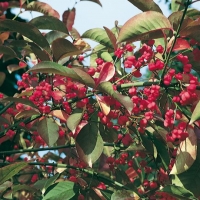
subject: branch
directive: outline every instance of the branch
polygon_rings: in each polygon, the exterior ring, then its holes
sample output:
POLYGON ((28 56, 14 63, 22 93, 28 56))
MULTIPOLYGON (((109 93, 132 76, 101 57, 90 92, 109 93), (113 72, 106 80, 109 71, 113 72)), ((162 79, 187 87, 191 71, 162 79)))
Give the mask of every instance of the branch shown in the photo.
MULTIPOLYGON (((66 148, 73 148, 76 146, 73 144, 69 144, 67 145, 63 145, 55 147, 40 148, 30 149, 23 149, 8 151, 0 151, 0 155, 3 154, 8 154, 6 155, 11 154, 23 153, 32 152, 45 151, 52 150, 56 150, 66 148)), ((104 146, 116 147, 127 148, 124 146, 119 144, 111 143, 104 143, 104 146)))
POLYGON ((179 37, 179 33, 185 17, 186 13, 188 8, 191 3, 191 0, 187 0, 186 4, 185 2, 185 7, 180 23, 178 26, 175 36, 175 37, 169 52, 165 61, 165 65, 161 75, 161 79, 160 84, 161 85, 163 84, 163 80, 166 70, 168 63, 170 59, 171 54, 177 39, 179 37))

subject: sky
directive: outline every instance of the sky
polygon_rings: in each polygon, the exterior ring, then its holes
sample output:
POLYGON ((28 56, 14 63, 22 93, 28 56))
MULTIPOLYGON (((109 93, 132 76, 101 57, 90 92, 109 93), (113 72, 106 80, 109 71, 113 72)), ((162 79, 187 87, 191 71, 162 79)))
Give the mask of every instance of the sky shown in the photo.
MULTIPOLYGON (((119 22, 119 25, 123 25, 129 19, 135 15, 141 12, 127 0, 100 0, 101 4, 102 2, 102 7, 95 3, 87 1, 82 1, 77 3, 75 7, 76 9, 76 16, 74 26, 80 33, 81 34, 88 30, 92 28, 103 28, 103 26, 105 26, 109 28, 113 28, 116 20, 119 22)), ((62 13, 69 8, 73 8, 75 0, 41 0, 41 2, 43 2, 47 3, 60 13, 61 19, 62 17, 62 13)), ((31 20, 33 16, 34 17, 41 15, 41 14, 34 12, 33 11, 31 15, 29 11, 27 11, 22 14, 19 15, 23 18, 25 18, 31 20)), ((157 4, 163 9, 165 15, 168 16, 170 13, 166 4, 164 4, 165 0, 158 0, 154 2, 161 2, 157 4)), ((15 13, 17 14, 19 9, 15 9, 15 13)))
MULTIPOLYGON (((103 28, 104 25, 109 28, 113 28, 116 20, 117 20, 119 25, 122 25, 132 17, 142 12, 127 0, 100 0, 102 7, 95 3, 89 1, 81 0, 83 1, 77 0, 78 3, 75 5, 76 0, 41 0, 41 1, 49 4, 53 8, 60 13, 60 17, 61 21, 63 12, 69 8, 73 8, 74 4, 75 6, 76 10, 76 16, 74 26, 78 31, 81 34, 90 29, 95 28, 103 28)), ((171 14, 167 4, 165 4, 165 0, 154 0, 160 7, 167 18, 171 14)), ((35 17, 43 14, 36 12, 25 11, 23 14, 20 14, 21 17, 30 20, 35 17)), ((198 3, 193 4, 193 7, 200 9, 200 2, 196 2, 198 3)), ((15 9, 16 15, 19 11, 19 9, 15 9)))

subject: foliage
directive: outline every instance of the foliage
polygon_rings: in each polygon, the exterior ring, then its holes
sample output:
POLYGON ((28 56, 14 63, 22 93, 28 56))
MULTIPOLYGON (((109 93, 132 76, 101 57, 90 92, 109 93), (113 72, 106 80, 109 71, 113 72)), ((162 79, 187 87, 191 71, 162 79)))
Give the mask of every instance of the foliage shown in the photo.
MULTIPOLYGON (((20 1, 0 2, 1 17, 0 22, 0 44, 1 62, 5 64, 13 59, 17 60, 17 65, 7 65, 8 72, 0 71, 0 89, 4 87, 4 83, 7 79, 6 73, 14 73, 20 70, 24 72, 17 83, 18 92, 12 97, 0 92, 0 199, 75 199, 112 199, 198 199, 200 195, 199 186, 200 178, 199 174, 200 154, 199 146, 200 122, 200 91, 199 77, 200 57, 200 11, 188 7, 197 1, 190 0, 180 1, 171 1, 172 14, 167 18, 157 4, 153 0, 143 1, 129 0, 130 4, 139 8, 143 12, 134 16, 121 26, 115 23, 115 27, 94 28, 80 35, 73 26, 76 15, 76 7, 64 11, 61 22, 59 13, 46 3, 34 1, 30 2, 20 1), (20 7, 22 12, 33 10, 40 12, 45 15, 33 19, 29 22, 20 22, 14 19, 7 19, 2 13, 11 7, 20 7), (92 49, 84 38, 96 41, 98 45, 92 49), (140 47, 134 46, 136 41, 140 41, 140 47), (85 57, 90 57, 89 67, 85 57), (50 30, 43 34, 42 30, 50 30)), ((100 0, 87 0, 101 6, 100 0)))

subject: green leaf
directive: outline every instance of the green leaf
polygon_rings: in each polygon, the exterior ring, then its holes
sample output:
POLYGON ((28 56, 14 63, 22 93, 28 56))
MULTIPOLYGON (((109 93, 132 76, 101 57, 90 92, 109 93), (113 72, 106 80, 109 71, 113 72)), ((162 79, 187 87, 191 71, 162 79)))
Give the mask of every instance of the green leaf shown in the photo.
POLYGON ((125 190, 118 190, 114 192, 111 197, 111 200, 124 200, 135 199, 139 199, 139 196, 135 193, 131 191, 125 190))
POLYGON ((168 149, 166 145, 166 143, 164 143, 164 141, 157 137, 156 134, 155 130, 151 127, 147 127, 145 132, 146 132, 148 136, 151 140, 155 146, 157 150, 157 152, 161 159, 164 167, 166 168, 164 169, 168 169, 168 166, 170 162, 170 158, 168 153, 168 149))
POLYGON ((9 46, 15 50, 19 55, 18 57, 22 56, 21 55, 22 50, 26 53, 24 54, 29 56, 30 53, 34 53, 41 61, 46 61, 50 60, 50 56, 51 57, 48 53, 43 50, 37 45, 33 42, 28 42, 24 40, 15 40, 11 42, 10 42, 9 46))
POLYGON ((200 119, 200 111, 199 113, 200 107, 200 100, 195 107, 194 112, 193 110, 192 115, 189 123, 190 125, 196 121, 200 119))
POLYGON ((28 165, 28 162, 17 162, 13 164, 10 164, 10 165, 0 168, 0 184, 2 184, 6 181, 11 178, 15 175, 21 170, 28 165))
POLYGON ((83 116, 83 110, 78 109, 77 111, 69 116, 67 120, 67 126, 74 134, 74 130, 75 131, 83 116))
POLYGON ((14 20, 4 19, 5 20, 0 20, 0 32, 8 32, 6 31, 13 32, 17 32, 25 36, 36 43, 36 44, 44 49, 49 53, 51 52, 49 45, 49 44, 45 38, 37 28, 31 24, 27 23, 19 22, 14 20))
POLYGON ((168 30, 166 31, 172 30, 172 27, 169 21, 165 16, 160 13, 153 11, 149 11, 136 15, 127 21, 122 27, 119 33, 119 36, 117 40, 118 43, 127 41, 128 42, 142 40, 146 40, 159 38, 164 37, 163 32, 163 31, 168 30))
POLYGON ((101 2, 98 0, 79 0, 82 1, 89 1, 95 3, 96 3, 101 6, 102 6, 101 2))
POLYGON ((118 134, 116 130, 112 128, 107 128, 103 126, 104 125, 100 123, 99 126, 99 128, 100 134, 104 142, 111 142, 111 143, 117 140, 118 134))
POLYGON ((41 200, 70 200, 71 198, 75 196, 75 195, 78 191, 78 187, 77 186, 74 182, 66 181, 64 182, 60 182, 53 185, 48 188, 43 199, 41 200))
POLYGON ((9 181, 8 181, 4 182, 4 183, 0 185, 0 194, 1 194, 13 185, 13 183, 9 181))
POLYGON ((100 56, 104 61, 109 62, 113 62, 112 56, 110 55, 111 54, 105 51, 101 53, 100 52, 100 56))
POLYGON ((1 101, 5 102, 9 101, 17 103, 21 103, 32 107, 35 108, 37 108, 37 106, 31 101, 27 99, 23 98, 10 97, 6 97, 6 98, 0 100, 1 101))
POLYGON ((34 184, 34 188, 35 188, 42 191, 43 195, 44 193, 48 187, 52 185, 59 176, 60 175, 58 172, 57 174, 49 178, 45 179, 39 180, 34 184))
POLYGON ((99 131, 96 123, 92 122, 90 123, 89 123, 83 127, 76 138, 75 143, 77 152, 81 160, 82 160, 86 163, 91 167, 92 167, 92 164, 99 158, 103 151, 103 146, 104 148, 102 137, 98 134, 99 131))
POLYGON ((66 34, 69 34, 67 29, 64 23, 62 22, 58 19, 54 17, 50 16, 40 16, 38 17, 37 17, 31 20, 29 23, 33 25, 39 29, 45 29, 57 31, 62 32, 66 34))
POLYGON ((59 128, 57 124, 57 123, 54 122, 53 119, 45 117, 39 121, 38 125, 37 130, 40 136, 41 136, 48 146, 53 146, 56 142, 57 141, 59 136, 58 132, 59 128))
POLYGON ((53 41, 59 38, 66 38, 68 35, 65 33, 64 33, 57 31, 52 31, 48 32, 45 36, 47 40, 49 43, 50 44, 52 44, 53 41))
POLYGON ((113 191, 107 190, 101 190, 102 195, 103 195, 106 200, 110 200, 113 193, 113 191))
POLYGON ((11 48, 6 46, 0 45, 0 54, 5 54, 3 55, 4 61, 17 57, 17 55, 15 51, 11 48))
POLYGON ((78 48, 74 46, 71 42, 63 38, 59 38, 55 40, 52 43, 52 49, 55 60, 57 61, 69 56, 75 55, 79 55, 81 52, 78 48))
POLYGON ((167 187, 166 185, 163 189, 159 190, 167 193, 171 195, 180 199, 186 199, 190 200, 189 199, 193 200, 197 199, 191 192, 183 187, 178 186, 174 185, 167 185, 167 187))
POLYGON ((172 12, 180 11, 180 10, 184 9, 184 3, 187 1, 185 0, 178 0, 180 1, 175 0, 171 0, 171 6, 172 12))
POLYGON ((198 149, 197 157, 195 161, 191 167, 186 171, 180 174, 176 175, 171 175, 172 180, 172 184, 174 184, 178 186, 183 187, 190 191, 191 192, 197 197, 199 197, 200 195, 200 189, 199 191, 200 185, 200 180, 199 182, 200 176, 200 172, 199 168, 200 164, 200 147, 198 143, 197 151, 198 149))
POLYGON ((120 66, 122 65, 121 60, 117 60, 119 61, 115 62, 116 71, 120 77, 121 76, 124 74, 124 71, 122 67, 120 66))
POLYGON ((179 147, 177 152, 176 161, 170 173, 171 174, 179 174, 189 169, 193 164, 196 159, 197 153, 197 138, 193 128, 192 127, 188 127, 187 130, 189 137, 184 141, 180 143, 180 147, 179 147))
POLYGON ((162 11, 158 5, 152 0, 139 0, 141 1, 135 0, 127 0, 139 9, 143 11, 143 12, 148 11, 154 11, 162 13, 162 11))
POLYGON ((84 33, 83 34, 81 37, 82 38, 87 38, 97 42, 113 50, 113 46, 112 43, 109 38, 105 30, 104 30, 100 28, 93 28, 95 29, 91 29, 87 31, 84 33))
POLYGON ((187 16, 195 20, 200 17, 200 11, 196 9, 192 8, 188 8, 186 14, 187 16))
POLYGON ((30 3, 26 6, 26 10, 28 10, 40 12, 44 14, 45 15, 52 16, 59 19, 60 17, 59 13, 55 10, 49 5, 47 3, 41 2, 35 2, 35 1, 30 3))
POLYGON ((53 62, 48 61, 44 61, 42 62, 41 62, 36 65, 29 70, 28 71, 28 72, 32 72, 49 73, 53 73, 64 76, 71 78, 76 81, 80 82, 87 85, 91 87, 94 87, 95 84, 93 78, 85 72, 83 70, 76 68, 68 68, 66 67, 53 62))
POLYGON ((125 96, 123 95, 113 89, 113 85, 109 82, 104 82, 102 83, 98 86, 98 88, 99 90, 108 94, 118 101, 126 108, 129 113, 131 113, 133 108, 133 103, 131 99, 129 98, 131 97, 125 96))

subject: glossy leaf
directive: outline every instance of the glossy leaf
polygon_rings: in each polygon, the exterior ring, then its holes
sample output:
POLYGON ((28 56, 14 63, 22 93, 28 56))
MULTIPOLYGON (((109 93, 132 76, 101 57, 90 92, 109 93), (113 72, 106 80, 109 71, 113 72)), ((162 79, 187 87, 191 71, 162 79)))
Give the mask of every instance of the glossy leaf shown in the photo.
POLYGON ((66 57, 68 57, 74 55, 79 55, 81 52, 78 48, 74 46, 71 42, 67 40, 62 38, 59 38, 55 40, 52 43, 52 49, 54 57, 56 61, 60 60, 66 57))
POLYGON ((165 16, 160 13, 153 11, 149 11, 136 15, 127 21, 122 27, 119 33, 119 37, 117 39, 117 43, 126 41, 128 42, 142 40, 146 40, 159 38, 164 37, 163 32, 165 30, 172 30, 172 27, 169 21, 165 16))
POLYGON ((99 43, 100 44, 101 44, 111 49, 113 49, 113 47, 112 43, 109 38, 105 30, 104 30, 100 28, 93 28, 95 29, 91 29, 87 31, 84 33, 83 34, 81 37, 81 38, 85 38, 90 39, 99 43))
POLYGON ((53 119, 45 117, 39 121, 38 125, 37 130, 39 134, 46 143, 49 146, 53 146, 56 142, 57 141, 59 136, 58 132, 59 128, 57 124, 53 121, 53 119))
POLYGON ((4 20, 0 20, 0 32, 6 32, 8 31, 13 32, 17 32, 25 36, 36 43, 39 46, 43 48, 49 53, 50 53, 50 48, 48 43, 44 36, 41 33, 38 29, 31 24, 27 23, 20 22, 13 20, 6 19, 4 20))
POLYGON ((200 107, 200 100, 195 107, 195 109, 193 110, 191 118, 189 124, 191 124, 200 119, 200 111, 199 113, 200 107))
POLYGON ((113 64, 114 63, 109 62, 106 62, 103 66, 99 74, 99 76, 97 80, 96 81, 96 85, 98 85, 102 83, 102 82, 106 82, 108 81, 114 76, 115 72, 115 68, 113 64))
POLYGON ((103 151, 103 142, 102 138, 99 134, 98 128, 96 123, 92 122, 90 123, 89 123, 83 127, 76 138, 75 143, 77 152, 81 160, 82 160, 86 163, 91 167, 92 167, 92 164, 99 158, 103 151))
POLYGON ((102 6, 101 2, 98 0, 79 0, 82 1, 89 1, 95 3, 96 3, 101 6, 102 6))
POLYGON ((73 182, 67 181, 63 181, 65 182, 59 182, 52 185, 48 188, 45 194, 45 195, 42 200, 60 200, 62 199, 69 200, 73 197, 74 197, 77 192, 78 192, 78 188, 76 184, 73 182))
POLYGON ((184 3, 187 1, 185 0, 178 0, 180 1, 175 0, 171 0, 171 6, 172 12, 174 12, 179 11, 184 9, 184 3))
POLYGON ((194 199, 192 200, 196 199, 192 193, 183 187, 178 186, 174 185, 168 185, 166 186, 160 190, 164 192, 165 192, 177 198, 182 199, 189 199, 187 200, 192 199, 190 200, 194 199))
POLYGON ((148 11, 154 11, 162 13, 162 11, 158 5, 152 0, 139 0, 141 1, 135 0, 127 0, 139 9, 143 11, 143 12, 148 11))
POLYGON ((126 108, 129 113, 131 113, 133 108, 133 103, 131 99, 129 98, 131 97, 125 96, 123 95, 113 89, 113 85, 109 82, 104 82, 102 83, 98 86, 98 88, 99 90, 106 93, 107 94, 111 96, 118 101, 126 108))
POLYGON ((69 35, 68 34, 57 31, 52 31, 48 32, 45 36, 45 37, 49 43, 50 44, 52 44, 53 41, 59 38, 65 38, 69 35))
POLYGON ((58 19, 53 16, 40 16, 38 17, 37 17, 31 20, 29 23, 33 25, 39 29, 45 29, 57 31, 64 32, 62 33, 68 34, 68 31, 65 25, 58 19))
POLYGON ((55 10, 49 5, 47 3, 41 2, 37 2, 35 1, 30 3, 26 6, 26 10, 28 10, 40 12, 44 14, 45 15, 52 16, 59 19, 60 17, 59 13, 55 10))
POLYGON ((28 165, 28 162, 17 162, 13 164, 10 164, 10 165, 0 168, 0 184, 2 184, 6 181, 11 178, 15 175, 21 170, 28 165))
POLYGON ((180 147, 179 147, 177 152, 176 161, 170 173, 171 174, 179 174, 189 169, 192 165, 196 159, 197 153, 197 138, 195 132, 194 134, 194 130, 192 127, 188 127, 187 130, 189 137, 184 141, 180 143, 180 147))
POLYGON ((94 81, 87 73, 80 69, 66 68, 68 67, 63 66, 53 62, 48 61, 44 61, 39 63, 27 71, 30 72, 34 72, 49 73, 53 73, 64 76, 71 78, 76 81, 80 82, 87 85, 91 87, 94 87, 94 81))
POLYGON ((68 10, 64 12, 62 16, 63 22, 66 26, 69 31, 72 31, 72 29, 74 22, 76 13, 76 9, 74 7, 72 10, 68 9, 68 10))
POLYGON ((48 187, 52 185, 56 180, 59 176, 60 175, 58 172, 57 174, 49 178, 45 179, 39 180, 35 183, 33 187, 37 189, 42 191, 43 195, 44 193, 48 187))

